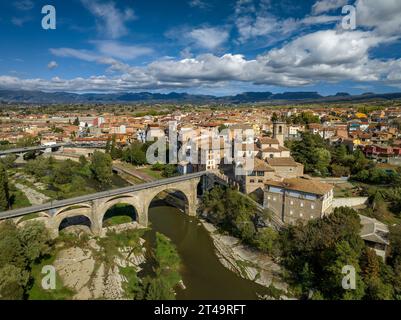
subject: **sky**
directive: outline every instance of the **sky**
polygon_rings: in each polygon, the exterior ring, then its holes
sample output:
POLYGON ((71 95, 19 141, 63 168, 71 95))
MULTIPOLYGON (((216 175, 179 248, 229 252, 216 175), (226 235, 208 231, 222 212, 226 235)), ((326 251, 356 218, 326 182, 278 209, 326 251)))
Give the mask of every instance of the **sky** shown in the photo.
POLYGON ((346 92, 353 94, 395 92, 401 92, 401 0, 395 0, 155 0, 10 0, 0 2, 0 89, 6 89, 77 92, 186 92, 195 94, 232 95, 248 91, 316 91, 324 95, 346 92), (56 29, 42 29, 42 7, 46 5, 53 5, 56 11, 56 29), (349 13, 353 8, 355 12, 355 28, 349 29, 349 13), (353 6, 343 13, 346 5, 353 6))

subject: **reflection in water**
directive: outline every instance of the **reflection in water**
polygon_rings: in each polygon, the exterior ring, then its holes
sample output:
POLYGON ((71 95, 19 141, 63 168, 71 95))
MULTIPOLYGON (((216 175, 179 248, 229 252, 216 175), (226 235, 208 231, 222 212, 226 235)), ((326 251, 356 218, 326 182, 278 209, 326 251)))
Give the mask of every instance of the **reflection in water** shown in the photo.
POLYGON ((223 266, 218 259, 215 253, 213 243, 208 233, 200 223, 197 218, 187 216, 177 209, 172 207, 162 206, 150 208, 149 214, 152 230, 145 235, 146 240, 152 242, 156 232, 162 233, 169 237, 177 247, 179 253, 182 260, 182 268, 181 273, 186 289, 177 288, 177 299, 257 299, 257 294, 263 294, 267 292, 265 288, 251 281, 243 279, 238 276, 223 266))

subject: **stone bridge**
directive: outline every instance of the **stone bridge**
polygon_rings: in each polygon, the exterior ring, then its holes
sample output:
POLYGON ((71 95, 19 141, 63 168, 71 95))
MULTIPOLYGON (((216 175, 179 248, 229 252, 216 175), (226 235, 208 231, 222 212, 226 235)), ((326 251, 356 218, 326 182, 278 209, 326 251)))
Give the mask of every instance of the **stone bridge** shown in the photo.
POLYGON ((205 172, 190 174, 156 181, 119 189, 97 193, 81 197, 51 202, 46 204, 19 209, 0 212, 0 219, 17 218, 17 222, 23 220, 23 217, 30 214, 37 214, 44 222, 50 230, 53 236, 57 236, 59 231, 60 225, 64 219, 80 216, 89 219, 91 231, 96 235, 102 235, 103 222, 106 212, 114 206, 118 204, 126 204, 132 206, 136 212, 136 221, 140 226, 147 227, 148 223, 148 213, 149 207, 154 199, 162 192, 178 192, 185 201, 185 213, 192 216, 196 215, 197 204, 198 200, 197 195, 199 190, 210 188, 214 184, 217 177, 213 174, 205 172))

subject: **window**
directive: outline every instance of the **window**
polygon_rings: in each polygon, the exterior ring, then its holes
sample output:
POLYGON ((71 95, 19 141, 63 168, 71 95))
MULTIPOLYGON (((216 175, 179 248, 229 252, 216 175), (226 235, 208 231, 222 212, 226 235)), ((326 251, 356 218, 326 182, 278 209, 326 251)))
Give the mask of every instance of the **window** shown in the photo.
POLYGON ((299 213, 301 214, 298 216, 303 217, 303 213, 299 213))
POLYGON ((315 205, 313 204, 311 204, 311 209, 315 209, 315 205))
POLYGON ((263 180, 259 179, 258 182, 259 183, 263 183, 263 180))
POLYGON ((292 199, 290 202, 290 205, 294 205, 294 201, 292 199))
POLYGON ((252 179, 251 178, 250 183, 254 183, 255 181, 256 180, 252 179))
POLYGON ((269 201, 271 198, 270 196, 267 197, 269 201))
POLYGON ((293 215, 293 210, 290 210, 290 215, 293 215))
POLYGON ((276 201, 276 197, 273 197, 273 201, 276 201))
POLYGON ((312 215, 309 217, 312 219, 315 217, 312 215))
POLYGON ((301 207, 304 207, 304 203, 302 201, 300 204, 301 207))

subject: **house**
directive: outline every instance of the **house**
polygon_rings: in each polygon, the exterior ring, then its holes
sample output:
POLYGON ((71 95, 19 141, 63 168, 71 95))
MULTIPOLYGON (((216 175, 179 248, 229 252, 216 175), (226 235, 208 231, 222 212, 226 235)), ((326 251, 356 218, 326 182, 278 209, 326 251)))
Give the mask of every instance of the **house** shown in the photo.
POLYGON ((388 226, 384 224, 373 218, 370 218, 359 214, 361 221, 362 228, 360 232, 360 237, 364 240, 366 245, 375 251, 377 255, 381 257, 385 260, 386 256, 386 252, 389 245, 388 235, 389 231, 388 226))
POLYGON ((260 159, 256 158, 254 160, 253 170, 246 171, 244 175, 238 176, 237 175, 236 179, 239 184, 242 191, 248 194, 253 192, 259 189, 263 190, 265 182, 269 180, 274 178, 275 172, 273 168, 269 166, 266 162, 260 159))
POLYGON ((290 157, 270 158, 266 159, 267 164, 272 168, 273 168, 276 174, 277 175, 284 178, 293 178, 301 176, 304 174, 304 166, 301 164, 297 162, 291 157, 289 156, 290 157))
POLYGON ((264 194, 264 207, 269 209, 285 223, 293 224, 300 220, 306 222, 315 218, 321 218, 332 212, 333 192, 333 186, 329 184, 323 183, 317 180, 304 177, 285 179, 281 181, 276 181, 272 180, 265 183, 264 194))
POLYGON ((267 137, 263 137, 258 140, 257 144, 258 148, 259 146, 260 152, 259 156, 263 159, 279 158, 286 157, 290 157, 290 150, 285 147, 280 145, 278 139, 274 138, 267 137))

